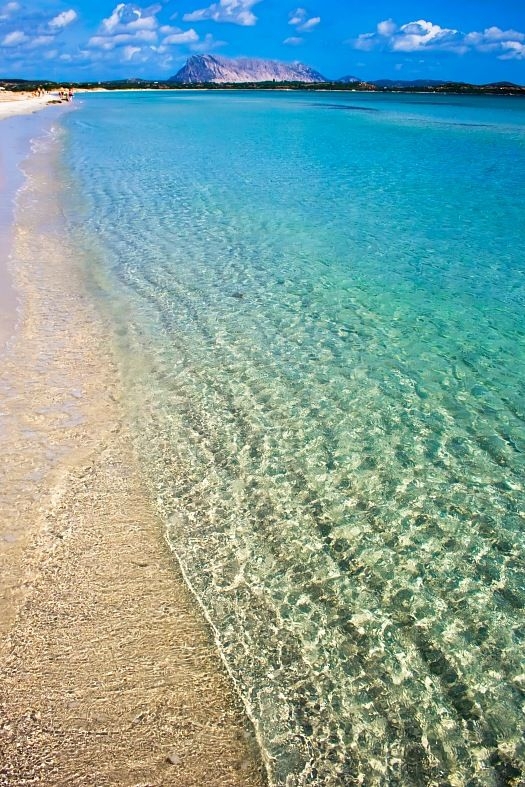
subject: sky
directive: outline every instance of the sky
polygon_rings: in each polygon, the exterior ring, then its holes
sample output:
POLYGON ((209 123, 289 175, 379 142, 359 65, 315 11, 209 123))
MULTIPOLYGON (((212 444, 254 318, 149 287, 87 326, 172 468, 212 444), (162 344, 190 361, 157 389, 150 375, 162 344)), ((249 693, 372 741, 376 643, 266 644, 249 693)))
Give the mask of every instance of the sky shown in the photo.
POLYGON ((164 0, 148 5, 101 0, 26 0, 0 0, 0 78, 43 78, 78 81, 130 78, 166 79, 175 74, 190 55, 206 53, 230 57, 248 56, 306 63, 331 80, 350 75, 363 79, 432 79, 461 80, 476 83, 505 80, 525 84, 525 0, 319 0, 309 0, 300 6, 289 0, 164 0))

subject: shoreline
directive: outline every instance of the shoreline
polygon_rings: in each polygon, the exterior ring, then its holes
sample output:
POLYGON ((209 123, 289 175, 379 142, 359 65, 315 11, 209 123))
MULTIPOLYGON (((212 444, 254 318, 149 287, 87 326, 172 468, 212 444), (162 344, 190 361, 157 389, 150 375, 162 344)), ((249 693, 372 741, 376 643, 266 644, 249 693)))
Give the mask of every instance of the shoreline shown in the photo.
POLYGON ((0 207, 0 355, 16 330, 18 302, 9 267, 9 258, 12 246, 14 218, 17 196, 24 180, 21 164, 30 153, 33 136, 41 136, 45 123, 40 112, 51 107, 55 99, 54 93, 37 97, 31 94, 0 91, 0 192, 2 196, 0 207))
POLYGON ((261 787, 265 780, 254 733, 214 645, 213 637, 165 541, 160 522, 149 499, 120 401, 118 373, 102 319, 84 292, 78 253, 64 237, 58 198, 49 175, 57 141, 50 150, 35 152, 25 164, 27 179, 17 201, 12 270, 22 303, 19 325, 5 355, 2 388, 4 403, 0 432, 0 446, 3 453, 0 548, 1 589, 0 702, 0 785, 149 785, 261 787))

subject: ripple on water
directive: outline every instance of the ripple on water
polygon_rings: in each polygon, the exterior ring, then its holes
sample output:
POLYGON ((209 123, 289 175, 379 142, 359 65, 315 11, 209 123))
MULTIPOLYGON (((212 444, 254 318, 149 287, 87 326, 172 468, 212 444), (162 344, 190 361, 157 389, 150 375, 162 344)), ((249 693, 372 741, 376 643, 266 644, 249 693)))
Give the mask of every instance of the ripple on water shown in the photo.
POLYGON ((415 120, 400 99, 376 112, 334 112, 306 96, 188 96, 96 97, 69 120, 68 154, 83 195, 70 214, 72 230, 92 253, 95 288, 113 320, 139 448, 174 551, 214 627, 224 656, 257 728, 274 785, 390 784, 503 784, 523 777, 523 482, 524 460, 521 216, 518 195, 523 193, 522 125, 500 103, 422 104, 415 120), (453 120, 457 127, 424 121, 426 116, 453 120), (131 136, 126 112, 136 114, 131 136))

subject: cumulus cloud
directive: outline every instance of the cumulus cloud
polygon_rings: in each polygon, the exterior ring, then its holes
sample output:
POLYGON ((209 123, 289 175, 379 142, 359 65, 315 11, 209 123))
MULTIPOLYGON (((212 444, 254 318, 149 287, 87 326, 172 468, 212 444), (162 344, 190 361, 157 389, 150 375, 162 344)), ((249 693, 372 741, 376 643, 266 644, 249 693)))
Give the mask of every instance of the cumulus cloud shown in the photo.
POLYGON ((17 12, 22 8, 18 2, 9 2, 1 7, 0 8, 0 20, 6 20, 10 18, 17 12))
POLYGON ((487 52, 494 53, 501 59, 525 59, 525 33, 514 30, 504 31, 497 27, 490 27, 481 32, 472 31, 467 33, 451 28, 445 28, 426 20, 421 19, 398 26, 391 18, 378 23, 375 32, 362 34, 351 42, 356 49, 364 51, 379 49, 395 52, 418 52, 436 50, 446 51, 464 54, 469 51, 487 52))
POLYGON ((125 30, 129 32, 141 29, 155 29, 158 25, 156 14, 161 8, 159 5, 144 9, 134 4, 119 3, 113 10, 110 16, 102 21, 101 26, 101 33, 110 35, 115 32, 125 30))
POLYGON ((396 32, 397 28, 396 23, 392 19, 388 19, 378 23, 377 27, 377 31, 379 35, 384 36, 388 36, 392 35, 396 32))
POLYGON ((212 35, 208 33, 204 38, 194 43, 191 43, 189 48, 194 52, 204 52, 208 53, 214 50, 226 45, 227 42, 220 40, 216 40, 212 35))
POLYGON ((30 41, 28 46, 32 49, 52 44, 55 40, 55 37, 51 35, 39 35, 30 41))
POLYGON ((303 43, 304 39, 300 37, 291 36, 293 37, 291 37, 286 38, 283 42, 284 44, 293 46, 297 46, 303 43))
POLYGON ((297 28, 299 31, 306 32, 311 30, 315 27, 320 23, 321 19, 320 17, 313 17, 309 19, 304 23, 297 28))
POLYGON ((307 11, 303 8, 298 8, 294 11, 290 12, 289 19, 289 25, 298 25, 302 23, 307 17, 307 11))
POLYGON ((192 28, 186 31, 180 31, 173 33, 169 35, 163 40, 163 44, 168 45, 178 44, 193 43, 198 41, 199 37, 195 30, 192 28))
POLYGON ((49 21, 49 28, 57 30, 64 28, 73 22, 77 19, 77 14, 72 8, 59 14, 49 21))
POLYGON ((398 27, 394 21, 390 19, 378 23, 376 32, 361 34, 354 42, 355 48, 365 51, 369 51, 376 48, 381 48, 398 52, 412 52, 427 49, 445 49, 457 51, 462 48, 462 36, 456 29, 444 28, 422 19, 398 27))
POLYGON ((214 3, 208 7, 184 14, 183 19, 186 21, 195 21, 211 20, 217 22, 223 22, 235 24, 243 26, 252 26, 256 24, 257 18, 251 8, 262 0, 219 0, 219 3, 214 3))
MULTIPOLYGON (((106 51, 110 51, 118 47, 123 47, 129 53, 132 47, 140 49, 145 44, 150 45, 156 43, 158 38, 157 30, 159 26, 156 15, 162 6, 156 5, 145 9, 133 4, 119 3, 113 10, 110 16, 102 20, 97 34, 91 37, 88 42, 88 47, 106 51)), ((135 51, 128 59, 136 56, 135 51)))
POLYGON ((12 0, 0 7, 0 24, 3 29, 0 44, 4 50, 4 54, 11 59, 15 57, 27 57, 31 60, 31 51, 54 44, 55 39, 63 33, 64 29, 77 19, 77 13, 73 9, 69 9, 53 16, 47 15, 39 9, 27 9, 14 0, 12 0))
POLYGON ((140 18, 141 16, 141 11, 133 6, 122 3, 116 6, 109 17, 102 20, 101 29, 109 35, 121 25, 126 25, 140 18))
MULTIPOLYGON (((193 28, 185 30, 170 24, 160 24, 157 15, 162 8, 161 4, 143 8, 133 3, 118 3, 113 9, 110 15, 102 20, 95 35, 91 36, 87 45, 91 54, 91 60, 96 59, 100 62, 115 62, 115 56, 122 63, 143 64, 155 60, 158 67, 165 68, 171 67, 170 46, 186 46, 191 49, 201 44, 198 34, 193 28)), ((206 38, 206 44, 211 48, 211 36, 206 38)))
POLYGON ((64 29, 77 19, 77 13, 71 8, 53 16, 47 15, 40 10, 22 8, 20 3, 12 0, 0 7, 0 24, 2 28, 0 43, 4 55, 7 59, 22 58, 30 64, 34 58, 43 56, 42 49, 52 47, 59 36, 63 33, 64 29))
POLYGON ((135 55, 141 52, 141 48, 136 46, 128 45, 123 48, 122 53, 122 60, 126 62, 131 61, 134 56, 135 55))
POLYGON ((289 14, 289 24, 296 27, 297 31, 302 32, 308 32, 312 30, 320 23, 321 19, 320 16, 310 17, 306 9, 302 8, 297 8, 289 14))
POLYGON ((156 42, 157 38, 155 31, 143 30, 130 33, 120 33, 110 36, 104 36, 100 35, 91 37, 88 42, 88 47, 99 48, 108 51, 124 45, 130 45, 133 43, 147 44, 156 42))
POLYGON ((498 57, 503 60, 516 59, 525 59, 525 33, 520 32, 513 29, 503 30, 495 26, 493 26, 481 32, 474 32, 470 33, 465 36, 465 44, 470 47, 474 48, 478 51, 486 53, 497 53, 498 57))
POLYGON ((515 41, 504 41, 501 45, 504 50, 503 54, 499 54, 499 59, 504 60, 517 59, 521 60, 525 60, 525 44, 515 41))
POLYGON ((26 42, 30 40, 29 38, 23 31, 15 30, 5 35, 0 44, 5 47, 15 47, 26 42))

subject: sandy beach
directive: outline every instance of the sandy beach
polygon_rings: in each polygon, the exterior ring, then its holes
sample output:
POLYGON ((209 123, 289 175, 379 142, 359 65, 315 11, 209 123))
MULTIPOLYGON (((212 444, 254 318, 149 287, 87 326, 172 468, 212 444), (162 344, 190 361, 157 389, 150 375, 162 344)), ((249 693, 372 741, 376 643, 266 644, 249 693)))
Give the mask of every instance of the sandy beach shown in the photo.
POLYGON ((41 96, 36 96, 30 93, 24 92, 16 92, 0 90, 0 120, 12 116, 31 113, 46 106, 51 101, 58 99, 54 94, 47 93, 41 96))
MULTIPOLYGON (((2 358, 0 444, 2 454, 0 514, 0 785, 113 785, 248 786, 265 784, 254 733, 218 654, 211 634, 164 540, 162 526, 152 508, 128 432, 116 366, 107 330, 85 291, 77 254, 64 236, 48 151, 31 157, 24 167, 30 179, 18 202, 11 274, 22 306, 18 328, 2 358)), ((18 98, 11 102, 0 92, 0 117, 34 110, 50 98, 18 98)))
MULTIPOLYGON (((3 259, 8 257, 10 248, 12 229, 11 225, 13 220, 11 205, 12 193, 6 196, 6 190, 12 178, 18 156, 11 146, 4 144, 10 135, 1 133, 5 130, 5 124, 0 130, 0 193, 2 197, 0 204, 0 350, 12 332, 16 317, 16 299, 12 289, 12 285, 3 259)), ((17 116, 33 115, 53 103, 58 103, 58 95, 50 92, 40 97, 24 91, 16 92, 5 90, 0 90, 0 121, 17 122, 17 116)))

